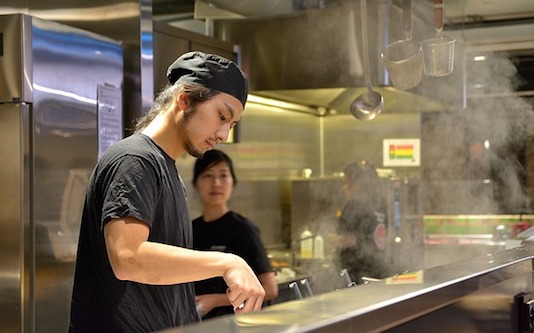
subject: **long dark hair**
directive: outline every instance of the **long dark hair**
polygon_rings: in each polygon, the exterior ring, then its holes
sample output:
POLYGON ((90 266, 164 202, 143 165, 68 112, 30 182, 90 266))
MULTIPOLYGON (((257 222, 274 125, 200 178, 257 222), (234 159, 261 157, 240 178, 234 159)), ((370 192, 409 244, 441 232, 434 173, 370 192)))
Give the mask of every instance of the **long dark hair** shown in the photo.
POLYGON ((154 102, 153 105, 146 115, 139 118, 135 126, 135 133, 142 131, 158 114, 167 109, 177 95, 181 93, 187 93, 190 102, 187 106, 194 109, 198 106, 197 105, 212 98, 221 92, 220 91, 207 88, 201 85, 192 83, 185 83, 187 84, 179 83, 181 84, 168 85, 159 93, 154 102))
POLYGON ((196 182, 198 178, 204 171, 221 162, 226 162, 230 170, 233 179, 233 183, 234 187, 237 183, 237 179, 234 170, 232 161, 230 157, 222 151, 214 149, 205 152, 203 156, 199 158, 195 161, 194 169, 194 173, 192 182, 196 185, 196 182))

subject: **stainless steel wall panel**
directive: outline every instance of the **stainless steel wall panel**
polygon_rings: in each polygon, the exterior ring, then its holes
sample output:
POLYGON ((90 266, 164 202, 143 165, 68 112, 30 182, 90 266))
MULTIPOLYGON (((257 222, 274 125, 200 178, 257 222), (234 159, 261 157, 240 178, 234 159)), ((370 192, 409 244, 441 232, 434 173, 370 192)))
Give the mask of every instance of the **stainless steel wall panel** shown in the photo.
POLYGON ((21 14, 0 16, 0 28, 9 27, 9 59, 0 63, 0 72, 10 76, 1 82, 17 88, 4 90, 6 98, 0 105, 1 166, 0 225, 3 231, 0 237, 0 256, 2 264, 0 274, 0 327, 3 332, 67 332, 73 271, 81 212, 88 178, 97 160, 98 146, 97 124, 99 101, 99 86, 112 86, 120 91, 123 86, 123 52, 121 43, 91 32, 21 14), (32 93, 20 102, 23 91, 32 93), (16 69, 10 70, 12 64, 16 69))
POLYGON ((2 164, 0 175, 0 225, 1 231, 0 239, 0 320, 2 333, 25 332, 31 322, 32 310, 30 281, 32 274, 32 268, 31 243, 32 237, 30 225, 29 196, 29 166, 24 162, 28 160, 29 142, 29 121, 28 116, 29 104, 11 103, 9 104, 0 104, 0 141, 8 144, 3 144, 0 150, 0 160, 2 164))
MULTIPOLYGON (((324 159, 325 169, 325 175, 330 176, 334 173, 342 171, 346 165, 352 162, 362 160, 367 160, 378 168, 383 168, 383 139, 402 138, 419 138, 421 134, 420 125, 420 113, 384 114, 370 122, 365 122, 359 121, 350 115, 342 115, 330 117, 325 117, 324 121, 325 143, 325 155, 324 159)), ((399 176, 414 177, 418 177, 419 173, 419 167, 405 167, 401 168, 394 168, 399 176)))
MULTIPOLYGON (((345 198, 343 194, 343 183, 341 177, 335 178, 322 178, 302 179, 291 181, 291 239, 295 241, 299 239, 302 232, 307 228, 314 234, 320 234, 324 237, 329 234, 335 232, 337 218, 336 213, 342 209, 345 202, 345 198)), ((300 248, 300 244, 296 244, 295 249, 300 248)), ((328 241, 326 246, 330 245, 328 241)))
POLYGON ((93 33, 48 21, 33 18, 33 85, 34 91, 33 154, 34 162, 33 193, 34 203, 32 207, 35 231, 35 324, 37 332, 63 332, 67 330, 74 263, 81 212, 87 181, 97 159, 98 142, 97 137, 97 85, 107 85, 122 88, 122 48, 120 43, 93 33))

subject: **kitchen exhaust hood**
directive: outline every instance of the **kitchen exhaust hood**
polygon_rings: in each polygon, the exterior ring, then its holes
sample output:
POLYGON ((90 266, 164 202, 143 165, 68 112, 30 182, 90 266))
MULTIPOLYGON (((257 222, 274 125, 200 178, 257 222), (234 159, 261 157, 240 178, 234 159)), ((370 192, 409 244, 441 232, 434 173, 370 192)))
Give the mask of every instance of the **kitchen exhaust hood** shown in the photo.
MULTIPOLYGON (((249 75, 252 95, 304 105, 316 110, 316 115, 349 114, 349 106, 355 98, 366 91, 364 80, 362 46, 360 2, 356 1, 293 1, 293 11, 285 10, 283 15, 268 16, 244 16, 240 12, 240 18, 215 18, 215 36, 240 46, 241 54, 241 65, 249 75), (306 9, 304 3, 313 4, 306 9)), ((379 55, 389 43, 404 38, 401 2, 388 0, 368 1, 367 19, 368 23, 371 78, 374 89, 382 94, 385 102, 384 113, 443 111, 448 105, 418 87, 405 91, 395 89, 389 83, 388 76, 379 55)), ((413 38, 423 40, 435 36, 432 2, 413 1, 413 38)), ((231 3, 220 1, 221 9, 232 11, 231 3)), ((250 0, 247 14, 255 12, 251 9, 254 1, 250 0)), ((196 18, 208 18, 201 13, 197 12, 196 18)), ((457 96, 461 95, 461 87, 457 84, 457 96)))
MULTIPOLYGON (((368 91, 366 87, 346 87, 344 88, 320 88, 298 89, 272 90, 255 90, 250 93, 255 96, 292 103, 306 106, 306 108, 289 108, 287 109, 308 113, 312 113, 318 116, 323 116, 341 114, 350 114, 349 109, 352 101, 358 96, 368 91)), ((378 92, 383 96, 385 103, 383 113, 414 113, 442 111, 448 107, 446 104, 432 99, 419 94, 403 91, 390 87, 373 87, 373 90, 378 92)), ((257 101, 253 97, 250 101, 257 101)), ((262 104, 262 101, 256 103, 262 104)))

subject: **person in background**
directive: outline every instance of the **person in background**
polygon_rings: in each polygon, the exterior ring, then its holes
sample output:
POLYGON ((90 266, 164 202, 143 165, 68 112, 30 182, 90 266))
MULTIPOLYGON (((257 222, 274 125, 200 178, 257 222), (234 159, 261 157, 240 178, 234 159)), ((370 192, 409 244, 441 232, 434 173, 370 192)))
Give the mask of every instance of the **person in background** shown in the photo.
POLYGON ((179 57, 169 68, 167 73, 170 83, 157 97, 152 108, 137 124, 135 133, 109 147, 97 164, 91 176, 84 203, 74 277, 69 328, 69 332, 154 332, 200 321, 196 308, 193 282, 214 277, 222 277, 227 285, 226 296, 237 314, 261 309, 265 292, 250 266, 237 255, 215 251, 196 251, 192 249, 192 227, 187 205, 185 188, 174 161, 184 153, 199 157, 227 138, 230 130, 241 118, 248 92, 248 79, 235 63, 216 55, 199 52, 189 52, 179 57))
MULTIPOLYGON (((193 221, 193 247, 197 250, 214 250, 232 253, 244 258, 258 277, 265 291, 265 300, 270 301, 278 296, 278 285, 267 254, 260 238, 260 231, 254 223, 240 214, 229 209, 228 204, 237 181, 231 158, 221 150, 211 150, 196 160, 194 167, 193 184, 199 195, 202 203, 202 215, 193 221)), ((232 306, 225 295, 226 286, 222 278, 217 277, 211 279, 195 282, 197 306, 204 319, 233 313, 232 306)))
POLYGON ((365 161, 350 163, 344 170, 343 181, 343 190, 346 202, 338 217, 335 235, 331 235, 331 240, 337 249, 339 257, 341 268, 346 268, 352 280, 358 284, 363 283, 362 277, 381 279, 389 276, 385 250, 387 241, 387 205, 382 183, 374 167, 365 161))

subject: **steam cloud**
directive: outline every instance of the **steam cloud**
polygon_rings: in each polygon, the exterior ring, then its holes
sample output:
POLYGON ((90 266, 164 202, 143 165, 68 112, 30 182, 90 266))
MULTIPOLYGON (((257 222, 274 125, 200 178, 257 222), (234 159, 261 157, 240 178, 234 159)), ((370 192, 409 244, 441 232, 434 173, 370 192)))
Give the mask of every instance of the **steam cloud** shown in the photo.
MULTIPOLYGON (((444 187, 431 188, 437 183, 430 183, 425 191, 427 206, 431 211, 423 214, 521 214, 532 213, 532 205, 525 189, 526 177, 526 145, 529 124, 534 124, 534 109, 532 101, 520 96, 517 91, 527 78, 519 77, 513 54, 502 52, 488 52, 480 53, 466 49, 466 41, 459 38, 456 45, 454 74, 444 78, 424 78, 414 91, 448 105, 448 110, 436 116, 436 126, 441 126, 454 132, 441 132, 442 138, 433 142, 432 150, 440 152, 433 161, 432 167, 443 172, 436 178, 444 187), (484 56, 484 61, 475 61, 475 56, 484 56), (451 161, 456 164, 451 167, 451 161)), ((317 289, 327 291, 342 287, 339 281, 333 281, 333 274, 341 269, 335 260, 327 266, 309 266, 317 289)), ((326 209, 327 214, 318 214, 312 222, 314 234, 319 233, 324 236, 333 231, 332 209, 326 209)), ((428 267, 443 264, 439 262, 427 262, 428 267)), ((320 190, 331 194, 334 189, 323 189, 320 190)), ((433 17, 433 12, 427 12, 426 16, 433 17)), ((331 250, 325 240, 326 251, 331 250)), ((429 31, 432 31, 432 22, 429 22, 429 31)), ((322 197, 321 193, 315 193, 315 197, 322 197)), ((419 267, 404 267, 408 270, 419 267)), ((446 261, 454 258, 440 258, 446 261)))

